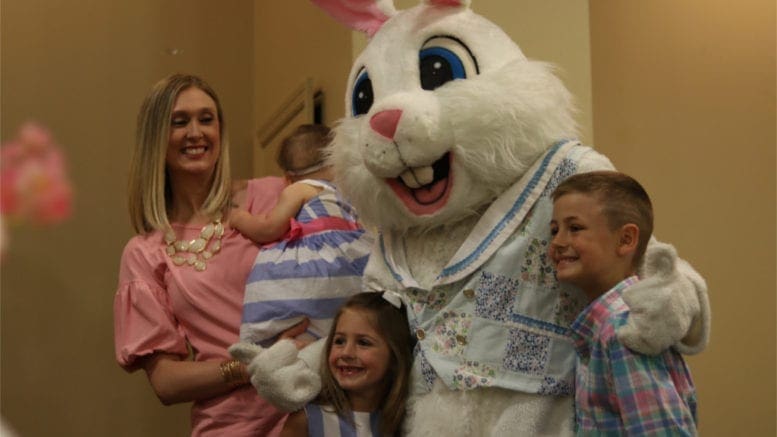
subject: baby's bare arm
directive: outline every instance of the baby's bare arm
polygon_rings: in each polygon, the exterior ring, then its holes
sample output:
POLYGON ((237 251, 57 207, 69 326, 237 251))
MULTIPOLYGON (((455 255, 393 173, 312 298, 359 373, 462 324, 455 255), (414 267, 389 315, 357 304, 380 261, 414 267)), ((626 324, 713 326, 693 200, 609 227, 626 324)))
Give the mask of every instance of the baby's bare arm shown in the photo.
POLYGON ((320 189, 303 183, 295 183, 288 186, 281 192, 278 202, 270 212, 253 215, 244 210, 232 211, 231 225, 252 240, 258 243, 266 243, 278 240, 289 230, 291 218, 295 217, 304 203, 319 193, 320 189))

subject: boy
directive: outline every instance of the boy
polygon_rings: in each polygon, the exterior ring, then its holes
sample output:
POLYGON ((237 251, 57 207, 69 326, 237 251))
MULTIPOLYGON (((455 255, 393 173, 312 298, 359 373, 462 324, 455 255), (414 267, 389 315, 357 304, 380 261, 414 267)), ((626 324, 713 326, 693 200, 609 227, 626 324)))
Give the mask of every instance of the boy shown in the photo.
MULTIPOLYGON (((549 248, 549 256, 555 267, 558 280, 579 287, 591 301, 569 328, 576 350, 576 379, 575 402, 577 435, 696 435, 696 395, 690 374, 680 354, 673 350, 668 350, 657 356, 641 355, 626 348, 616 337, 615 330, 626 322, 630 310, 622 298, 622 291, 639 280, 636 274, 652 232, 653 216, 650 199, 640 184, 629 176, 615 172, 604 171, 579 174, 569 178, 559 185, 553 193, 554 209, 550 226, 552 238, 549 248)), ((675 256, 670 248, 666 256, 675 256)))

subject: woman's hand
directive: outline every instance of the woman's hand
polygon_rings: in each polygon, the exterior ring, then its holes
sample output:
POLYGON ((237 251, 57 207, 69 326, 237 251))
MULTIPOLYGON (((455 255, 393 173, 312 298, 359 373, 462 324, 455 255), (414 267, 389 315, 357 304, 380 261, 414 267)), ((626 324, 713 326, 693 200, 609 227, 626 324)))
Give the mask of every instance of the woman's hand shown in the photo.
MULTIPOLYGON (((224 379, 220 361, 196 361, 186 360, 177 355, 158 352, 145 358, 142 365, 155 392, 160 401, 165 405, 204 399, 227 393, 237 386, 234 381, 230 382, 224 379)), ((239 369, 247 384, 247 374, 242 364, 239 369)))
POLYGON ((283 429, 281 433, 281 437, 293 437, 308 436, 308 421, 307 416, 304 410, 300 410, 291 414, 286 421, 283 429))

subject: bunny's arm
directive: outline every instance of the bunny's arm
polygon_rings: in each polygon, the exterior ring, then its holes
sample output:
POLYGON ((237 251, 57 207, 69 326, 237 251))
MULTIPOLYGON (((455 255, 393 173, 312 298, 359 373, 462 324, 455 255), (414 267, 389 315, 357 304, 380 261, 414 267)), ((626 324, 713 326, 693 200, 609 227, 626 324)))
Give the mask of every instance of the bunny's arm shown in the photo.
POLYGON ((319 372, 320 365, 324 351, 325 337, 298 351, 293 341, 289 339, 280 340, 267 349, 252 344, 240 343, 232 345, 229 349, 230 354, 237 359, 246 364, 252 385, 262 397, 284 412, 291 412, 299 410, 318 395, 321 389, 321 380, 319 372))
POLYGON ((671 245, 653 240, 649 244, 645 257, 645 262, 640 273, 642 280, 625 291, 623 297, 630 309, 628 322, 617 332, 619 339, 631 349, 645 354, 654 355, 673 345, 682 354, 695 354, 703 351, 709 340, 711 317, 706 284, 702 277, 685 261, 677 257, 675 250, 671 245))

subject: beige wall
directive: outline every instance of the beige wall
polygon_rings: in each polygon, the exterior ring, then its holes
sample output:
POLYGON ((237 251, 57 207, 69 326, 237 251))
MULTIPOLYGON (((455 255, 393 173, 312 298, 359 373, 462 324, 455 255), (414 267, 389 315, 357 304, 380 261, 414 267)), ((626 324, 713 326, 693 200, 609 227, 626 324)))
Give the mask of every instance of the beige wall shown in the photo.
POLYGON ((591 2, 591 33, 595 145, 621 169, 643 181, 655 203, 658 238, 675 244, 680 254, 691 262, 708 281, 713 314, 712 337, 708 351, 688 359, 699 393, 701 434, 707 436, 775 436, 775 120, 775 2, 771 0, 745 0, 734 3, 726 0, 646 1, 597 0, 591 2))
POLYGON ((76 190, 75 214, 70 221, 51 229, 11 228, 10 252, 2 264, 0 317, 2 333, 0 406, 4 418, 24 436, 167 436, 188 434, 189 405, 163 407, 153 394, 142 371, 128 376, 116 364, 113 357, 112 301, 117 279, 117 269, 122 247, 131 234, 126 209, 125 187, 136 113, 147 90, 158 79, 176 70, 204 75, 221 94, 233 143, 234 170, 240 177, 250 175, 250 145, 253 122, 252 107, 253 4, 241 0, 215 3, 204 0, 1 0, 0 5, 1 139, 10 139, 19 124, 30 117, 48 125, 67 153, 76 190), (179 49, 179 55, 168 55, 169 49, 179 49))
MULTIPOLYGON (((288 0, 283 2, 273 1, 255 1, 254 56, 254 75, 255 127, 260 128, 277 112, 293 90, 301 85, 309 77, 313 79, 315 88, 322 90, 324 94, 323 122, 330 125, 343 116, 345 87, 351 62, 350 32, 306 0, 288 0)), ((281 174, 275 163, 277 148, 261 149, 256 141, 257 174, 281 174)), ((288 130, 280 134, 281 139, 288 130)))

